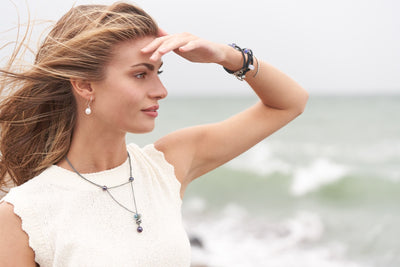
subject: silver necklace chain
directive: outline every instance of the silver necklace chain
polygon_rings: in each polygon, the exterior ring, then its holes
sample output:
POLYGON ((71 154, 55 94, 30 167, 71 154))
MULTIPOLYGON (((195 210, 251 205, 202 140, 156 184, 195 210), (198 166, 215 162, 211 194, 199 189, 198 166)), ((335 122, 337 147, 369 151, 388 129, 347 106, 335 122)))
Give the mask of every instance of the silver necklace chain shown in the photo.
POLYGON ((134 178, 132 175, 132 169, 131 158, 129 152, 127 152, 129 164, 130 174, 128 181, 119 185, 109 187, 105 185, 100 185, 88 179, 78 172, 66 156, 65 155, 65 159, 69 165, 77 175, 86 181, 100 188, 105 192, 107 192, 111 199, 115 202, 121 207, 133 214, 134 219, 137 225, 138 225, 137 230, 140 234, 143 230, 143 227, 141 226, 142 220, 142 215, 138 213, 133 184, 134 178), (131 186, 133 202, 135 210, 134 211, 128 208, 121 203, 117 200, 115 198, 111 193, 109 190, 127 185, 129 182, 131 186))

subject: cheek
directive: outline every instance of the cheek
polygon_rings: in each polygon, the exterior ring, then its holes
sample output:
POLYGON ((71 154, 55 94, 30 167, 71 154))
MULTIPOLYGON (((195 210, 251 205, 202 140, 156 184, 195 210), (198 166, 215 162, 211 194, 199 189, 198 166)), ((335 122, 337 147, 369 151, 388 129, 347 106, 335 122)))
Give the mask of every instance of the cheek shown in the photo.
POLYGON ((136 112, 141 109, 141 99, 142 97, 137 91, 130 88, 122 87, 114 87, 108 92, 103 94, 99 94, 96 100, 95 107, 103 117, 104 116, 108 117, 111 116, 113 120, 119 120, 123 119, 123 115, 127 115, 130 117, 136 112))
POLYGON ((115 95, 116 101, 117 109, 119 105, 122 108, 127 108, 131 110, 135 110, 143 108, 141 106, 143 95, 140 94, 140 92, 131 88, 129 89, 123 91, 125 92, 115 95))

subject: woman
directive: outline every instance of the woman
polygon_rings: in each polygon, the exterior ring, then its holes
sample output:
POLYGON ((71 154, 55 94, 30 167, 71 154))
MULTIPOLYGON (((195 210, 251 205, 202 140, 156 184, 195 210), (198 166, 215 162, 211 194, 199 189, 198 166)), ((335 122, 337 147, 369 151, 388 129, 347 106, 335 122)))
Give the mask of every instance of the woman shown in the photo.
POLYGON ((117 3, 110 6, 92 5, 74 7, 60 19, 44 41, 37 54, 35 62, 30 68, 16 71, 12 63, 2 71, 2 87, 13 92, 1 102, 0 111, 1 131, 1 185, 4 189, 12 182, 15 186, 0 202, 0 266, 138 266, 190 266, 190 248, 181 220, 180 208, 185 189, 191 181, 227 162, 256 144, 303 112, 308 96, 304 89, 280 71, 253 56, 252 51, 206 41, 187 33, 169 35, 162 31, 144 11, 127 3, 117 3), (153 130, 159 102, 168 95, 158 76, 164 55, 172 51, 192 62, 217 63, 241 80, 245 80, 260 98, 260 103, 222 122, 183 129, 172 133, 143 148, 125 142, 126 133, 146 133, 153 130))

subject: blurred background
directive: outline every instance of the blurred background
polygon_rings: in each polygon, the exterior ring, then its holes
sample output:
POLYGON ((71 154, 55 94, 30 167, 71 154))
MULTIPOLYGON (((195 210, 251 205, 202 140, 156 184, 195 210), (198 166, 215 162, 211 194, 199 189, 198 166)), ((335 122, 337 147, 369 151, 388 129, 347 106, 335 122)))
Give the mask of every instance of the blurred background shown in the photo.
MULTIPOLYGON (((186 31, 217 42, 228 43, 235 42, 241 46, 252 48, 256 56, 274 65, 292 77, 310 92, 310 99, 305 112, 293 122, 236 159, 195 181, 188 189, 183 202, 183 217, 189 235, 199 241, 193 247, 193 266, 204 266, 341 267, 400 266, 400 122, 400 16, 400 2, 393 0, 339 0, 334 2, 322 0, 230 1, 194 1, 172 0, 166 1, 145 0, 136 2, 157 20, 160 26, 170 33, 186 31)), ((193 125, 220 121, 254 104, 257 100, 248 87, 213 64, 191 64, 172 54, 165 56, 162 79, 169 91, 169 97, 161 103, 160 112, 155 131, 145 135, 128 135, 128 141, 145 145, 174 130, 193 125)), ((18 14, 22 23, 28 22, 28 7, 31 19, 36 22, 30 45, 35 48, 42 32, 74 5, 89 3, 102 3, 109 4, 114 1, 26 0, 1 0, 0 28, 2 45, 15 39, 18 14)), ((7 46, 0 51, 0 58, 4 60, 13 46, 7 46)))

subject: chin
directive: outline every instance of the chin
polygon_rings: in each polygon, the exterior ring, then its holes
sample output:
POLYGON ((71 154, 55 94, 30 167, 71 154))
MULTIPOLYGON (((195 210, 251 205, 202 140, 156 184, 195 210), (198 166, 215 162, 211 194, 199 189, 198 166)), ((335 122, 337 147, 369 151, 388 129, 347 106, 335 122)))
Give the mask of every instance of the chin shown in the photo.
POLYGON ((136 134, 143 134, 152 132, 154 129, 155 128, 154 125, 153 126, 138 128, 130 129, 128 132, 136 134))

